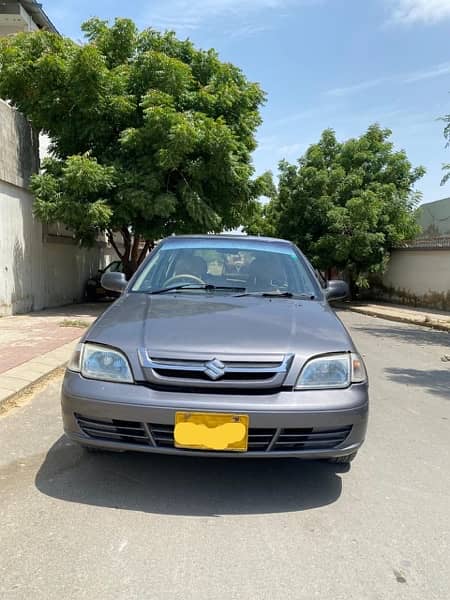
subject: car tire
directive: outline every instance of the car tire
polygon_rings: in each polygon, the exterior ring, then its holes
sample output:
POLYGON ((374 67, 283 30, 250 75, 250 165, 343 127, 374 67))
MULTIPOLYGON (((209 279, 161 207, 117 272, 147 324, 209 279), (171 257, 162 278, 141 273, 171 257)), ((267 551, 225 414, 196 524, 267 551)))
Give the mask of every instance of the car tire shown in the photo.
POLYGON ((354 460, 357 455, 357 451, 347 455, 336 457, 335 457, 328 459, 328 462, 335 464, 349 464, 354 460))
POLYGON ((85 295, 86 301, 91 302, 96 302, 98 298, 95 289, 89 288, 89 286, 86 290, 85 295))

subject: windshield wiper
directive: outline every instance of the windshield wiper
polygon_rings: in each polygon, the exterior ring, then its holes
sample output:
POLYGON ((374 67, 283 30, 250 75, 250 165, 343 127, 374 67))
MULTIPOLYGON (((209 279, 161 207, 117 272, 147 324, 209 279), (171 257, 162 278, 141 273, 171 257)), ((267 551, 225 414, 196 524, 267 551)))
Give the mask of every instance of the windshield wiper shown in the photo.
POLYGON ((290 292, 248 292, 241 294, 236 295, 235 297, 255 296, 256 297, 281 298, 286 298, 305 299, 314 300, 315 296, 312 294, 303 293, 297 294, 290 292))
POLYGON ((178 291, 183 290, 195 290, 216 291, 233 291, 237 292, 241 291, 245 291, 246 287, 230 286, 216 286, 212 284, 184 284, 147 292, 151 295, 155 295, 178 291))

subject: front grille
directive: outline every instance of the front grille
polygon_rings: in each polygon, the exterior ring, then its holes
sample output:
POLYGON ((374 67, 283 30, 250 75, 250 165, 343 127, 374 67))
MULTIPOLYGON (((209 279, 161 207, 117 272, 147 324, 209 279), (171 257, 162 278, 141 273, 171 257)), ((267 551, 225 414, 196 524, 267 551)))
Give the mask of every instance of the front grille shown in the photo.
POLYGON ((78 424, 82 431, 87 435, 95 439, 143 445, 148 445, 149 441, 148 435, 142 423, 129 421, 113 420, 101 420, 89 418, 76 414, 75 416, 78 424))
MULTIPOLYGON (((214 395, 221 396, 225 395, 226 396, 235 395, 242 396, 244 392, 246 396, 274 396, 282 391, 292 392, 292 386, 270 388, 264 387, 246 387, 245 392, 240 388, 230 383, 229 385, 222 387, 214 387, 214 395)), ((197 382, 183 384, 182 391, 183 396, 190 394, 202 395, 207 394, 211 391, 202 386, 198 385, 197 382)), ((151 383, 147 381, 139 381, 137 385, 156 391, 174 393, 174 385, 166 383, 162 384, 151 383)))
MULTIPOLYGON (((277 430, 275 429, 249 429, 248 451, 266 451, 277 430)), ((148 424, 154 441, 157 447, 174 448, 174 425, 148 424)))
POLYGON ((281 429, 276 439, 273 447, 273 451, 309 450, 328 449, 334 448, 343 443, 350 433, 352 426, 348 426, 339 429, 319 428, 281 429))
POLYGON ((150 430, 154 441, 156 446, 159 447, 174 448, 174 425, 169 425, 155 424, 150 426, 150 430))
POLYGON ((204 354, 186 357, 173 357, 151 356, 145 348, 140 348, 138 352, 141 366, 147 382, 151 385, 155 385, 171 387, 178 386, 184 388, 188 386, 219 389, 227 388, 244 389, 279 389, 283 385, 293 359, 293 355, 264 355, 252 356, 250 360, 243 360, 243 356, 235 355, 224 355, 218 356, 204 354))
MULTIPOLYGON (((271 372, 241 372, 235 373, 227 372, 221 377, 220 381, 230 382, 247 381, 263 381, 272 379, 275 375, 271 372)), ((206 373, 195 371, 183 371, 160 369, 154 369, 154 372, 159 376, 168 379, 192 379, 204 381, 212 383, 211 379, 207 375, 206 373)))
MULTIPOLYGON (((334 449, 344 442, 351 432, 351 425, 339 428, 287 428, 283 429, 269 428, 249 428, 248 452, 265 452, 274 453, 286 451, 319 450, 334 449)), ((174 425, 158 424, 149 424, 130 421, 99 419, 94 419, 76 414, 77 423, 85 434, 94 439, 143 446, 148 446, 160 448, 174 448, 174 425)))

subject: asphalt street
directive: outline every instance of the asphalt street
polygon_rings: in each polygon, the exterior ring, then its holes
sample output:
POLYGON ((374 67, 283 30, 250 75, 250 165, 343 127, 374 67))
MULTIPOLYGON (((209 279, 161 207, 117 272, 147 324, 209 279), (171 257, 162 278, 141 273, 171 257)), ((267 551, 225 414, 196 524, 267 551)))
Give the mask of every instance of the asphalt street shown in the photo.
POLYGON ((340 314, 367 362, 371 383, 371 415, 367 442, 350 470, 319 462, 198 459, 131 454, 117 455, 89 455, 62 437, 59 403, 60 378, 55 380, 25 404, 0 418, 0 599, 66 599, 295 600, 316 598, 333 600, 450 599, 450 363, 444 358, 450 354, 450 334, 345 312, 340 314))

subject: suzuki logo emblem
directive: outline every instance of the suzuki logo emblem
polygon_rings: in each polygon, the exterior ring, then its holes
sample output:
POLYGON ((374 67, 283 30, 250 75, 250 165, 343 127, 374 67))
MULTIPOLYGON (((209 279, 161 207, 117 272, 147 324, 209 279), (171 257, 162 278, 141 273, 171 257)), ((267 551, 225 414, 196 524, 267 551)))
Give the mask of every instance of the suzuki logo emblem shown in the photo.
POLYGON ((225 375, 225 364, 216 358, 205 364, 204 372, 211 380, 215 381, 219 379, 225 375))

